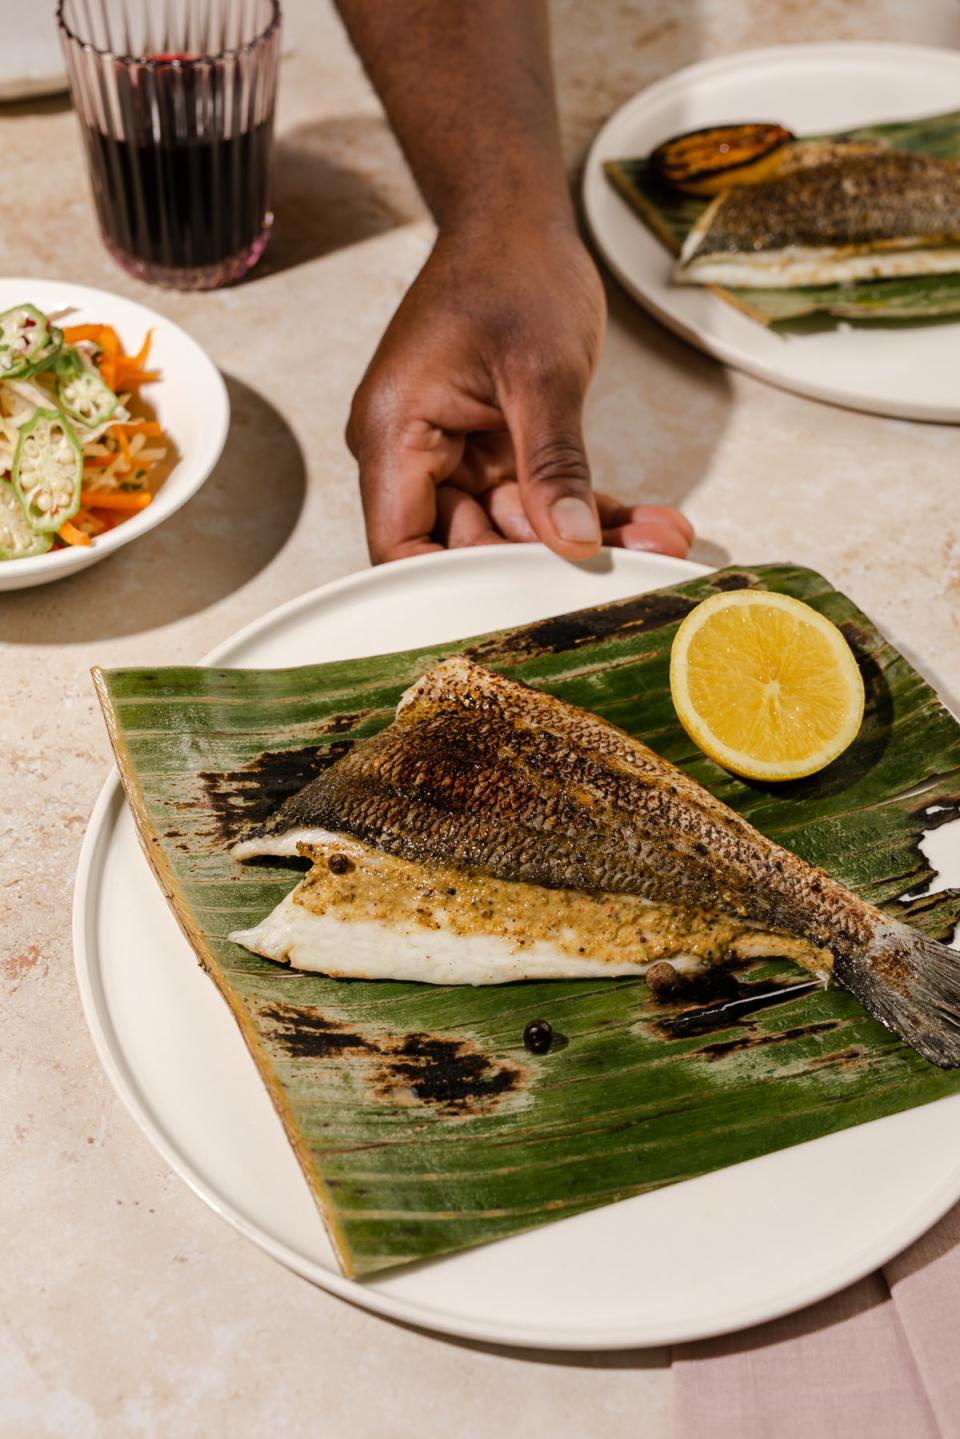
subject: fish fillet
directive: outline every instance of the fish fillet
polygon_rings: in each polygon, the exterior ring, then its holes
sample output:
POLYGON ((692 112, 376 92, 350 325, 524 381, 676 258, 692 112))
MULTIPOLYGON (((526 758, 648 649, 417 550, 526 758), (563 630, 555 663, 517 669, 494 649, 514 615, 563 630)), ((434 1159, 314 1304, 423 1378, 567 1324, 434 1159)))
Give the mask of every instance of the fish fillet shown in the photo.
POLYGON ((831 974, 876 1017, 931 1061, 948 1067, 960 1064, 960 956, 861 901, 835 880, 770 841, 678 768, 596 716, 455 656, 435 667, 404 693, 392 725, 351 751, 281 807, 256 835, 233 847, 236 858, 305 853, 315 862, 308 876, 260 925, 232 937, 257 954, 321 972, 474 984, 529 977, 640 973, 654 960, 675 957, 682 966, 752 953, 789 956, 817 974, 831 974))
POLYGON ((883 150, 795 168, 760 185, 726 190, 709 205, 686 238, 674 276, 678 282, 739 287, 784 287, 831 284, 857 280, 960 271, 960 162, 933 156, 883 150))
POLYGON ((399 859, 342 834, 316 834, 298 850, 313 866, 298 886, 254 929, 235 933, 230 938, 266 958, 336 977, 485 985, 541 978, 615 977, 645 974, 656 962, 669 961, 680 974, 734 957, 778 956, 792 958, 827 976, 831 954, 788 935, 769 932, 747 920, 702 909, 644 900, 632 895, 561 889, 495 878, 441 864, 423 864, 399 859))

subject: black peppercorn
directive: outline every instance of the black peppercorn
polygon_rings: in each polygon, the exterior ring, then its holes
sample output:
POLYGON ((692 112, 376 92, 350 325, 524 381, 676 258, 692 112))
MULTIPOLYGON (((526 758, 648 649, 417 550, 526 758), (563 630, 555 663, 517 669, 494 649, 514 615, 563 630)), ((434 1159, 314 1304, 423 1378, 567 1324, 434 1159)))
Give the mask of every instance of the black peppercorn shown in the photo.
POLYGON ((328 862, 329 868, 335 875, 343 875, 351 871, 353 867, 351 860, 345 854, 339 853, 335 853, 330 856, 328 862))
POLYGON ((524 1030, 523 1039, 524 1045, 529 1052, 536 1054, 545 1054, 550 1050, 553 1039, 553 1030, 551 1025, 547 1020, 537 1019, 528 1023, 524 1030))
POLYGON ((657 961, 647 969, 645 976, 647 984, 653 993, 658 997, 665 995, 676 989, 680 982, 680 977, 672 965, 666 961, 657 961))

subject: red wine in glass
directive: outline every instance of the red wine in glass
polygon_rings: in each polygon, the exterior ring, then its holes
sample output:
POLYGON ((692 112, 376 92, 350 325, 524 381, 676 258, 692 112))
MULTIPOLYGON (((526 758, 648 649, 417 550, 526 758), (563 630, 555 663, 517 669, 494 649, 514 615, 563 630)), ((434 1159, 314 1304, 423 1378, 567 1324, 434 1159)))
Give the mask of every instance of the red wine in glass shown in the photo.
MULTIPOLYGON (((152 49, 136 58, 93 53, 85 46, 70 73, 84 136, 97 215, 106 247, 123 267, 144 279, 185 288, 207 288, 239 278, 255 264, 265 247, 271 221, 269 186, 275 88, 276 54, 267 69, 264 48, 275 52, 279 45, 278 24, 257 40, 218 56, 199 51, 152 49)), ((277 8, 272 0, 260 0, 266 20, 277 8)))

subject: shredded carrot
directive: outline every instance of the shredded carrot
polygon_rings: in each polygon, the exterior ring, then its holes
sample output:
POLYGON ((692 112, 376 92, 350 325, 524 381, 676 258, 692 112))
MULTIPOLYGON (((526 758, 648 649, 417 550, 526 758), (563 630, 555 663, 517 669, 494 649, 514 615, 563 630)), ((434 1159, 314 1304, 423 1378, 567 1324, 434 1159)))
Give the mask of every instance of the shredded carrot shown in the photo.
MULTIPOLYGON (((135 388, 142 384, 154 381, 159 378, 159 371, 141 371, 124 357, 119 357, 113 362, 112 371, 114 378, 114 383, 110 386, 116 391, 122 387, 127 388, 135 388)), ((102 364, 100 373, 104 373, 102 364)))
POLYGON ((95 536, 103 532, 107 527, 105 521, 89 512, 85 508, 81 508, 74 517, 73 524, 87 533, 95 536))
POLYGON ((98 338, 102 348, 99 365, 101 376, 110 389, 116 391, 117 385, 117 371, 123 351, 121 344, 115 330, 110 326, 100 326, 98 334, 98 338))
POLYGON ((73 525, 70 520, 66 520, 58 532, 60 538, 69 545, 78 546, 89 546, 92 542, 91 537, 73 525))
POLYGON ((63 328, 64 343, 73 344, 82 341, 98 341, 103 327, 96 324, 81 324, 63 328))
POLYGON ((116 377, 118 385, 124 384, 135 386, 158 378, 158 372, 143 370, 151 347, 153 330, 147 332, 141 348, 135 356, 129 357, 121 355, 116 360, 116 377))
POLYGON ((148 330, 140 350, 135 356, 130 357, 129 362, 132 369, 137 371, 142 370, 146 362, 152 342, 153 330, 148 330))
POLYGON ((147 437, 160 437, 163 433, 162 428, 157 422, 132 420, 118 423, 110 428, 118 429, 121 425, 127 436, 132 438, 138 435, 143 435, 147 437))
MULTIPOLYGON (((157 421, 132 418, 112 423, 105 432, 110 440, 99 439, 85 448, 83 459, 83 488, 79 513, 61 528, 60 541, 74 545, 90 545, 91 538, 115 527, 152 504, 153 495, 149 491, 111 488, 135 473, 139 483, 167 453, 165 446, 148 447, 150 441, 162 440, 165 432, 157 421)), ((126 403, 139 385, 161 378, 158 371, 145 369, 152 343, 153 331, 148 331, 136 355, 128 355, 116 330, 110 325, 91 324, 64 328, 65 343, 92 342, 96 347, 94 360, 105 383, 126 403)))
POLYGON ((133 467, 133 459, 127 437, 123 429, 118 426, 110 426, 108 433, 117 440, 121 451, 127 464, 128 469, 133 467))
POLYGON ((146 492, 104 491, 84 490, 81 495, 81 504, 87 508, 133 512, 145 509, 152 501, 153 496, 146 492))

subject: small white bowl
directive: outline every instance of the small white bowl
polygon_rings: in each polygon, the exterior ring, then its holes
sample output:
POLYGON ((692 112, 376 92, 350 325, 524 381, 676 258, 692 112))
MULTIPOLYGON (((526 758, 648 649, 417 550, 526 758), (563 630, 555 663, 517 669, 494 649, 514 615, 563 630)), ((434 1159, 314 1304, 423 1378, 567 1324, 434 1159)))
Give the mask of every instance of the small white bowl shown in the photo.
POLYGON ((178 326, 147 307, 104 291, 67 282, 16 277, 0 279, 0 311, 27 301, 46 313, 71 308, 63 324, 101 323, 114 325, 128 353, 137 353, 148 330, 154 330, 148 366, 160 372, 160 380, 143 386, 140 393, 177 449, 178 458, 149 507, 95 539, 89 547, 68 547, 30 558, 0 562, 0 591, 24 588, 60 579, 98 562, 168 519, 197 492, 218 462, 229 427, 229 402, 222 376, 200 346, 178 326))

